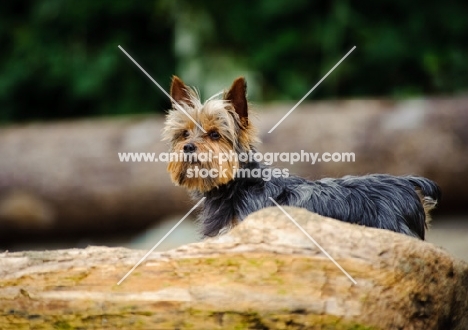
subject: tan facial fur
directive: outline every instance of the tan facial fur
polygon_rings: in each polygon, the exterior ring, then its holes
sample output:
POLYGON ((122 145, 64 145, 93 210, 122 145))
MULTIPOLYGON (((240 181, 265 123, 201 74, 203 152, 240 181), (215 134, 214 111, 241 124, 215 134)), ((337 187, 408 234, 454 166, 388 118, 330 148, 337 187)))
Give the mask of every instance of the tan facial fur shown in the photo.
POLYGON ((190 143, 194 145, 196 149, 193 153, 211 155, 211 159, 200 159, 196 162, 184 161, 180 159, 172 159, 169 163, 168 168, 172 181, 177 185, 183 186, 190 190, 196 190, 200 192, 205 192, 224 184, 232 180, 239 165, 237 158, 232 156, 233 153, 248 152, 257 139, 247 117, 247 105, 245 97, 245 82, 242 77, 237 79, 229 91, 225 94, 223 99, 211 99, 202 104, 197 93, 192 89, 188 87, 178 78, 174 77, 171 89, 171 95, 174 101, 188 113, 206 132, 202 131, 185 113, 174 105, 167 115, 163 135, 163 139, 170 142, 170 152, 183 155, 184 146, 190 143), (189 169, 195 170, 195 167, 208 170, 215 169, 219 175, 212 177, 188 177, 189 169), (218 155, 227 154, 224 158, 218 155))

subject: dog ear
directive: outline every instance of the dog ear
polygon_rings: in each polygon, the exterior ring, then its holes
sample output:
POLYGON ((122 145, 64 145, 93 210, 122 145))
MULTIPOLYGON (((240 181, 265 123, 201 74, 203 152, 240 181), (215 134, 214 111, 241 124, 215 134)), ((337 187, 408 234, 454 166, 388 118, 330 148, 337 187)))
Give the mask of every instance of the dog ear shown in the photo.
POLYGON ((231 87, 224 97, 225 100, 230 101, 243 124, 248 124, 248 105, 246 97, 246 92, 247 86, 244 77, 238 77, 233 83, 231 87))
POLYGON ((191 101, 190 94, 189 92, 190 88, 186 86, 182 80, 178 77, 177 76, 173 76, 173 77, 170 90, 170 94, 173 100, 179 104, 184 103, 188 105, 193 107, 193 105, 191 101))

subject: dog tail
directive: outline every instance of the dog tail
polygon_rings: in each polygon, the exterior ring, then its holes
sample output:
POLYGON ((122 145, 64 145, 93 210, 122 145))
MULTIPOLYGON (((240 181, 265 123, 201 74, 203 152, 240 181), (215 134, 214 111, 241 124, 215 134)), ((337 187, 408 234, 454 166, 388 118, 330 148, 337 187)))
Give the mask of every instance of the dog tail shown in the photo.
POLYGON ((441 190, 439 186, 434 182, 428 179, 420 177, 408 177, 409 182, 414 186, 419 197, 425 213, 425 217, 426 227, 430 224, 431 218, 430 212, 436 207, 441 198, 441 190))

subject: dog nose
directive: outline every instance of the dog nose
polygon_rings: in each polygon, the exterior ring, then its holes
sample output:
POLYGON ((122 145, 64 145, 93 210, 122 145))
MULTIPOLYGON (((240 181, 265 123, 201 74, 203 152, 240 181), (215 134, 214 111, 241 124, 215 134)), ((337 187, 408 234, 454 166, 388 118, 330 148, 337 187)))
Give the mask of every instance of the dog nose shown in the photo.
POLYGON ((184 153, 192 153, 196 151, 196 146, 192 143, 188 143, 183 147, 184 153))

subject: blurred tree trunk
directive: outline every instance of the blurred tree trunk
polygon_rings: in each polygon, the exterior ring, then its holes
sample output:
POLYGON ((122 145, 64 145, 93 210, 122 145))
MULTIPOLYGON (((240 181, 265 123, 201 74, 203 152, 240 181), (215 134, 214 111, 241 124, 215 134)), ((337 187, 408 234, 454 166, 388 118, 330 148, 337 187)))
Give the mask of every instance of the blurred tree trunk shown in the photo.
MULTIPOLYGON (((271 151, 282 152, 305 151, 322 153, 327 152, 351 152, 355 154, 355 162, 319 162, 315 164, 299 163, 291 167, 290 171, 311 179, 375 173, 386 173, 396 175, 414 175, 425 176, 437 182, 442 189, 442 201, 437 208, 442 212, 468 211, 468 185, 466 184, 468 176, 468 97, 446 99, 420 99, 404 101, 372 100, 335 101, 311 103, 302 105, 289 116, 271 133, 267 133, 293 105, 274 105, 266 108, 271 112, 260 111, 260 128, 263 145, 259 148, 263 152, 271 151)), ((289 165, 279 164, 284 167, 289 165)))
MULTIPOLYGON (((134 117, 129 118, 84 120, 74 122, 38 123, 0 129, 0 235, 2 239, 8 238, 12 230, 33 235, 51 231, 65 233, 103 232, 142 228, 173 213, 187 211, 191 203, 184 189, 170 183, 164 162, 119 162, 118 152, 153 152, 158 154, 167 150, 167 146, 159 139, 164 120, 160 117, 134 117)), ((260 106, 258 118, 253 120, 259 127, 263 144, 258 148, 262 152, 354 152, 355 162, 328 162, 287 164, 279 163, 274 165, 311 179, 352 174, 382 173, 423 175, 435 180, 442 187, 444 199, 440 205, 441 210, 465 210, 468 202, 468 128, 468 98, 401 101, 340 101, 303 104, 281 123, 271 134, 267 133, 290 108, 288 104, 260 106)))
POLYGON ((161 162, 145 163, 119 162, 118 152, 154 152, 159 154, 168 148, 160 141, 161 118, 138 117, 121 119, 102 119, 46 124, 33 124, 2 129, 0 135, 0 225, 33 233, 50 230, 70 233, 118 231, 125 229, 140 229, 175 212, 182 212, 190 206, 190 201, 185 191, 174 187, 166 172, 166 164, 161 162))

